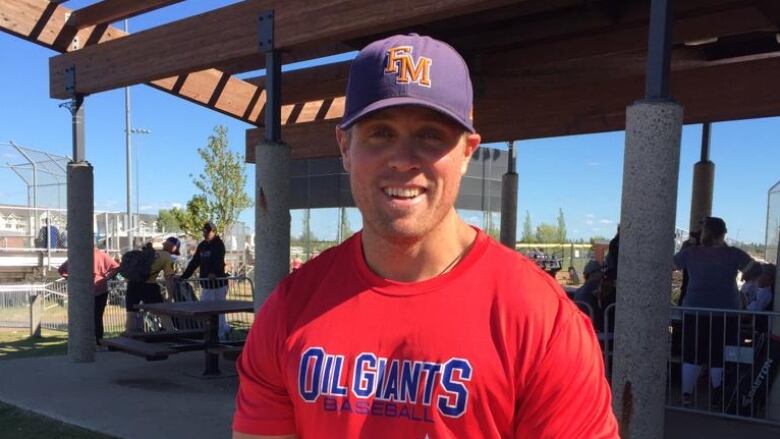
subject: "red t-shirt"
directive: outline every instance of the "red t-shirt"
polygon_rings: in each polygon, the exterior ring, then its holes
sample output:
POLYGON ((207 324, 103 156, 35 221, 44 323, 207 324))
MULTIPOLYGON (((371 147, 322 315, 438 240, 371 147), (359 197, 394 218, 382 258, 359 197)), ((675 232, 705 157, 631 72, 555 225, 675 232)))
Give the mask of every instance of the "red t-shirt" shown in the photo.
POLYGON ((475 245, 453 270, 432 279, 410 284, 381 279, 368 268, 362 255, 360 232, 338 247, 329 250, 283 280, 259 312, 238 363, 240 381, 233 424, 234 431, 260 435, 296 434, 300 437, 433 438, 618 438, 608 383, 605 378, 601 353, 590 322, 569 300, 555 281, 523 256, 503 247, 479 230, 475 245))

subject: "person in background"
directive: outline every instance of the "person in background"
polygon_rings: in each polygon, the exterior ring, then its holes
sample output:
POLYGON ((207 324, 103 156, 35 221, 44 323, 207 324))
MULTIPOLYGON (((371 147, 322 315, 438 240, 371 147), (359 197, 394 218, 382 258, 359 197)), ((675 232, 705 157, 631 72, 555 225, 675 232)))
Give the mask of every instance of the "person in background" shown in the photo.
MULTIPOLYGON (((686 307, 725 309, 741 309, 741 301, 736 281, 738 271, 745 272, 750 270, 750 265, 756 263, 749 255, 739 248, 729 246, 724 242, 727 231, 725 220, 717 217, 708 217, 703 220, 700 246, 694 246, 683 249, 674 256, 674 264, 677 269, 688 270, 689 280, 685 297, 682 305, 686 307)), ((688 406, 693 404, 692 394, 703 364, 723 365, 724 344, 736 343, 739 320, 736 315, 730 315, 720 312, 707 312, 685 311, 684 318, 682 381, 683 405, 688 406)), ((710 378, 712 389, 711 398, 714 406, 719 407, 722 401, 722 387, 723 367, 710 367, 710 378)))
POLYGON ((619 251, 620 231, 620 225, 618 225, 616 234, 609 243, 608 247, 608 251, 605 263, 605 276, 613 281, 617 281, 619 251))
MULTIPOLYGON (((203 234, 204 240, 199 243, 194 254, 181 277, 187 280, 199 267, 199 274, 202 292, 201 297, 202 301, 226 300, 228 286, 225 269, 225 256, 226 250, 223 242, 216 232, 216 227, 213 222, 209 221, 203 225, 203 234)), ((227 324, 223 313, 219 317, 219 338, 225 338, 231 329, 227 324)))
MULTIPOLYGON (((163 249, 159 251, 151 250, 151 243, 147 244, 145 251, 153 251, 154 255, 149 270, 149 275, 145 282, 127 281, 126 309, 127 315, 126 328, 127 332, 136 332, 143 331, 143 323, 135 307, 142 302, 148 304, 153 303, 172 302, 175 289, 174 279, 175 271, 172 255, 179 255, 180 242, 178 238, 171 236, 163 244, 163 249), (166 289, 166 298, 163 297, 161 289, 157 279, 161 271, 163 273, 166 289)), ((171 331, 173 327, 170 317, 162 317, 163 325, 171 331)))
POLYGON ((49 218, 44 218, 44 225, 40 229, 36 241, 36 246, 40 248, 61 248, 60 239, 60 231, 55 225, 51 224, 49 218))
MULTIPOLYGON (((701 230, 690 232, 689 237, 681 246, 681 250, 694 246, 698 246, 700 242, 701 230)), ((680 291, 680 296, 678 300, 678 305, 682 305, 686 294, 689 280, 688 270, 682 270, 682 281, 680 291)))
POLYGON ((597 296, 599 288, 603 275, 603 269, 597 260, 589 260, 583 270, 583 275, 585 279, 585 283, 575 292, 573 299, 577 304, 592 320, 594 328, 600 331, 603 325, 603 317, 597 296), (582 304, 588 304, 584 307, 582 304))
POLYGON ((756 276, 755 280, 751 282, 753 288, 747 289, 745 296, 745 309, 752 311, 772 311, 773 307, 774 293, 774 287, 776 268, 774 264, 760 264, 760 273, 756 276))
MULTIPOLYGON (((106 253, 94 246, 93 265, 93 271, 94 277, 93 281, 94 305, 94 327, 96 342, 99 346, 104 334, 103 317, 108 297, 108 281, 116 275, 120 265, 106 253)), ((59 274, 64 277, 68 277, 68 261, 66 260, 58 269, 59 274)))

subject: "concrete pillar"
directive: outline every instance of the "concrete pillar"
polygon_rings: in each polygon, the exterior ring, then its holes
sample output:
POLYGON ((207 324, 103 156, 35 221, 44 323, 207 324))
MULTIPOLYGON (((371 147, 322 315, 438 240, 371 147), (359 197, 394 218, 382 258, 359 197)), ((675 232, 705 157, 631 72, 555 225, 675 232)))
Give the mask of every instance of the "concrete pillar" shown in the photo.
POLYGON ((261 306, 281 279, 289 273, 290 247, 290 213, 289 208, 291 151, 288 145, 265 140, 255 147, 256 196, 255 201, 255 290, 254 302, 256 310, 261 306))
POLYGON ((68 354, 73 362, 94 362, 96 343, 94 335, 93 254, 93 168, 88 162, 69 162, 67 170, 67 222, 68 244, 67 250, 69 275, 67 280, 68 292, 68 354))
POLYGON ((666 369, 672 269, 680 147, 683 110, 681 106, 670 101, 638 101, 627 108, 626 137, 621 212, 621 232, 617 289, 614 364, 612 380, 613 404, 621 428, 621 436, 635 439, 663 437, 666 369))
POLYGON ((689 229, 690 232, 699 231, 701 227, 699 222, 703 217, 711 216, 714 184, 715 166, 713 162, 707 160, 698 162, 694 165, 689 229))

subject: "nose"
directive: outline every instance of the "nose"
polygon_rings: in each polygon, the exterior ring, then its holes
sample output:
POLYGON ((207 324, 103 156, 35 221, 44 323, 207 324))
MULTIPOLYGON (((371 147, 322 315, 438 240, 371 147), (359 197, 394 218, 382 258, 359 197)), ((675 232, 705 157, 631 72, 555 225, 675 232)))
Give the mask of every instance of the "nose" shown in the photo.
POLYGON ((390 158, 388 162, 390 167, 397 171, 402 171, 416 170, 420 168, 420 160, 418 151, 413 140, 406 138, 401 138, 390 151, 390 158))

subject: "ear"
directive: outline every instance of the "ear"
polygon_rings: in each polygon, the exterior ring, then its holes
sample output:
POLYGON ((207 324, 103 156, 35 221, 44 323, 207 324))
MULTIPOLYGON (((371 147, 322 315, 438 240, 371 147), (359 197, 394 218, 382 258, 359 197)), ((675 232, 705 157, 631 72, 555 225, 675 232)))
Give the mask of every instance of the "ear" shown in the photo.
POLYGON ((344 130, 337 126, 336 129, 336 138, 342 159, 342 163, 344 168, 347 172, 350 172, 351 166, 351 162, 349 153, 350 151, 350 145, 351 135, 344 130))
POLYGON ((476 133, 468 133, 464 136, 465 144, 461 172, 462 176, 466 174, 470 160, 478 148, 481 142, 481 136, 476 133))

